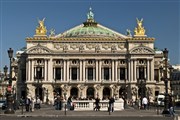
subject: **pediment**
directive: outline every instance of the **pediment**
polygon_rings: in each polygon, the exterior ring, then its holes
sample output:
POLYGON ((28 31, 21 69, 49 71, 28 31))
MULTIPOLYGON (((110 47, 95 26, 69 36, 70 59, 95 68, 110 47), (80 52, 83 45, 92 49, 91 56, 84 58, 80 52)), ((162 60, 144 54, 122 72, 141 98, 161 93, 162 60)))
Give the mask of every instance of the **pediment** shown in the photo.
POLYGON ((51 52, 48 48, 41 46, 38 45, 38 46, 33 47, 27 50, 27 53, 36 54, 44 54, 51 53, 51 52))
POLYGON ((154 50, 148 47, 143 46, 139 47, 141 46, 137 47, 136 47, 131 50, 130 49, 130 54, 155 54, 154 50))

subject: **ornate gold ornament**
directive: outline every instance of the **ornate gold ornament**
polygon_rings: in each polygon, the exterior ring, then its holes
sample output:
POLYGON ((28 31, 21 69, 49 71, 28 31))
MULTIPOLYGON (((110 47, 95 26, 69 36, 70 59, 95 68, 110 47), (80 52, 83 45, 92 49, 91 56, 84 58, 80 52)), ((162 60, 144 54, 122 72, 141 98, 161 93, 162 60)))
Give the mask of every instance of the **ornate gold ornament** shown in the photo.
POLYGON ((145 36, 145 30, 143 26, 142 27, 143 21, 143 17, 140 21, 138 18, 136 18, 137 22, 137 26, 134 31, 135 35, 138 36, 145 36))
POLYGON ((38 20, 39 24, 39 27, 38 25, 36 29, 35 32, 36 30, 36 35, 46 35, 47 31, 46 27, 44 25, 45 18, 42 19, 44 20, 38 20))

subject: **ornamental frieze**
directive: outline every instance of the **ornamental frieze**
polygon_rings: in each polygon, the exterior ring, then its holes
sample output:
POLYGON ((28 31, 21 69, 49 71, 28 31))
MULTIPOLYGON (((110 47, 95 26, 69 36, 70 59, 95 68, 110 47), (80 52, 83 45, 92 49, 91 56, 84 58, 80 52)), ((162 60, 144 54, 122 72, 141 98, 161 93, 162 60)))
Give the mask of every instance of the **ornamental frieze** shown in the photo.
POLYGON ((95 44, 86 44, 86 48, 88 48, 90 50, 94 48, 95 48, 95 44))
POLYGON ((60 43, 54 43, 54 48, 56 48, 58 50, 62 47, 60 43))
POLYGON ((151 48, 143 47, 138 47, 134 49, 129 53, 134 54, 138 54, 136 53, 141 54, 154 54, 153 50, 149 49, 151 48))
POLYGON ((109 44, 103 44, 102 47, 103 48, 106 50, 111 47, 110 46, 109 44))
POLYGON ((28 53, 35 53, 37 54, 42 53, 40 54, 45 53, 50 53, 50 51, 44 48, 40 47, 35 47, 37 48, 34 48, 28 51, 28 53))
POLYGON ((118 48, 122 49, 121 50, 125 48, 125 44, 124 43, 120 43, 118 46, 118 48))
POLYGON ((70 48, 72 48, 74 50, 80 46, 76 44, 70 44, 70 48))

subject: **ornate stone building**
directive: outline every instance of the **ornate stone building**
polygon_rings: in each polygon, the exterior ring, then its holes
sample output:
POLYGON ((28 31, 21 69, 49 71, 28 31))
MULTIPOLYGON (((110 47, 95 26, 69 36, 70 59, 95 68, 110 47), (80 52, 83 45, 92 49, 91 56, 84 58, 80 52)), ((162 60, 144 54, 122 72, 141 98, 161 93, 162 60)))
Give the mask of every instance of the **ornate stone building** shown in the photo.
POLYGON ((129 99, 134 99, 140 96, 144 95, 153 97, 160 92, 164 92, 164 85, 163 81, 160 81, 160 75, 159 68, 161 64, 163 55, 162 51, 158 52, 154 49, 154 38, 148 37, 145 33, 145 29, 143 26, 143 19, 139 20, 137 18, 137 25, 134 31, 134 35, 131 35, 131 31, 127 29, 127 35, 124 35, 108 28, 96 22, 92 10, 90 9, 87 15, 87 20, 82 24, 64 32, 56 35, 54 30, 51 30, 49 35, 47 35, 47 31, 44 22, 45 19, 39 20, 39 24, 36 29, 34 37, 26 37, 27 48, 23 51, 17 52, 18 64, 19 71, 18 72, 18 97, 29 95, 28 96, 34 97, 38 96, 45 102, 46 100, 53 101, 54 96, 58 94, 66 98, 71 95, 75 98, 94 98, 98 96, 102 99, 105 99, 110 96, 113 96, 117 98, 122 97, 129 99))

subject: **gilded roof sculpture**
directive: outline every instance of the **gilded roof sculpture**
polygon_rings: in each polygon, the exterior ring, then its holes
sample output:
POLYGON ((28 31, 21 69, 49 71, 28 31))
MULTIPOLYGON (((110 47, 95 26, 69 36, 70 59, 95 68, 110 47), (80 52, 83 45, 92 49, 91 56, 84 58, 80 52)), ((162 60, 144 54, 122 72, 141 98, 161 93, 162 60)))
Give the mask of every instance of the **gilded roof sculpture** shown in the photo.
POLYGON ((46 35, 47 31, 46 27, 44 25, 45 18, 42 19, 44 20, 38 20, 39 24, 39 27, 38 25, 35 31, 37 36, 38 35, 46 35))
POLYGON ((137 36, 145 36, 145 30, 143 26, 142 27, 143 21, 143 19, 139 20, 140 19, 136 18, 137 22, 137 26, 134 31, 136 37, 137 36))

